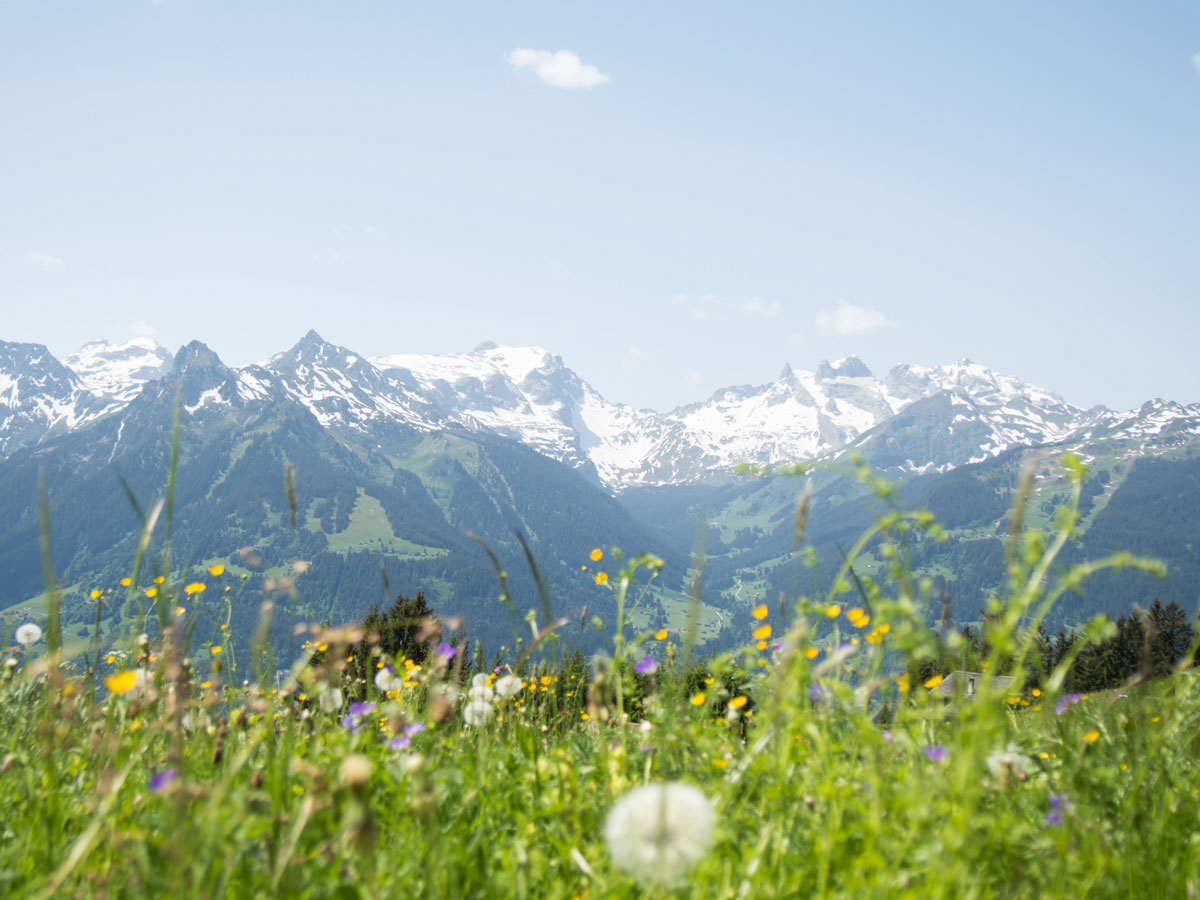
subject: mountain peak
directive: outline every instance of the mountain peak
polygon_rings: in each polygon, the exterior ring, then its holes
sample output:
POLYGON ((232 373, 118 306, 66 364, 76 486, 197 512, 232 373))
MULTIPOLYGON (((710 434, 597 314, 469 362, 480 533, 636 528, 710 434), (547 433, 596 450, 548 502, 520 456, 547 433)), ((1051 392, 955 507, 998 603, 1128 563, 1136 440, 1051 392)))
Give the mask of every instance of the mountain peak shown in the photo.
POLYGON ((200 341, 194 340, 181 347, 175 356, 172 371, 176 375, 195 371, 200 371, 226 368, 216 353, 200 341))
POLYGON ((794 371, 789 363, 786 362, 778 378, 779 381, 789 380, 794 378, 794 371))
POLYGON ((487 340, 479 344, 472 350, 472 354, 480 354, 497 349, 499 345, 493 341, 487 340))
POLYGON ((869 368, 855 354, 832 363, 827 360, 821 360, 816 373, 818 378, 827 379, 841 377, 869 378, 873 376, 869 368))

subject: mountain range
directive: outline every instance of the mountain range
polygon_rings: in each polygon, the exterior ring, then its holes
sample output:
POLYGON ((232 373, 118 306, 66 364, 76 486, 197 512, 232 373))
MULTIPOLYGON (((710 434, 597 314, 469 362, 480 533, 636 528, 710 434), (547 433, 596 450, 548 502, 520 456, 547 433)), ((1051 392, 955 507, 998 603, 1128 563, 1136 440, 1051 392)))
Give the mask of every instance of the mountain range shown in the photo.
MULTIPOLYGON (((513 646, 527 627, 496 615, 496 572, 470 532, 494 550, 522 612, 535 609, 542 589, 552 598, 553 614, 580 617, 572 642, 596 650, 607 638, 584 627, 585 614, 610 612, 611 598, 579 570, 594 546, 656 551, 667 563, 637 622, 681 631, 686 620, 691 548, 698 533, 707 532, 700 637, 732 641, 727 625, 739 607, 795 593, 805 582, 792 524, 800 485, 788 478, 747 478, 733 473, 738 462, 763 467, 805 459, 831 463, 808 480, 813 500, 806 540, 830 563, 876 513, 868 492, 837 469, 855 454, 896 480, 907 503, 931 508, 952 530, 950 550, 915 544, 912 558, 961 621, 971 620, 1004 578, 1002 547, 1014 488, 1025 465, 1038 469, 1030 522, 1045 526, 1068 492, 1057 456, 1070 449, 1092 465, 1084 520, 1072 552, 1110 553, 1129 534, 1135 550, 1165 557, 1177 578, 1154 592, 1187 600, 1195 577, 1192 490, 1200 447, 1200 406, 1153 400, 1130 412, 1078 408, 1047 390, 965 360, 937 367, 900 365, 878 378, 856 357, 821 363, 813 373, 785 367, 771 384, 727 387, 700 401, 662 413, 610 402, 548 350, 483 344, 467 354, 364 356, 308 333, 295 346, 256 365, 229 367, 198 341, 172 354, 149 339, 91 343, 60 361, 41 344, 0 343, 0 614, 37 617, 41 578, 36 484, 44 477, 53 518, 54 565, 67 589, 66 617, 77 640, 95 634, 89 587, 116 584, 133 556, 137 523, 117 474, 145 507, 166 483, 176 397, 181 403, 181 442, 171 557, 194 567, 222 563, 260 598, 303 561, 274 636, 281 652, 290 641, 287 620, 356 618, 391 592, 424 590, 440 612, 463 614, 487 647, 513 646)), ((1059 617, 1067 625, 1094 611, 1122 612, 1149 597, 1123 576, 1110 579, 1059 617)), ((101 633, 115 641, 138 613, 129 601, 105 607, 101 633)), ((236 607, 234 620, 249 635, 257 603, 236 607)), ((863 566, 882 565, 868 551, 863 566)), ((931 617, 944 605, 930 597, 931 617)))
MULTIPOLYGON (((965 360, 937 367, 898 365, 879 379, 856 357, 820 364, 814 373, 785 367, 774 383, 723 388, 706 399, 662 413, 609 402, 554 354, 540 347, 501 347, 487 342, 469 353, 434 355, 400 354, 369 358, 328 342, 311 330, 295 346, 259 364, 238 368, 229 389, 244 399, 292 398, 310 410, 322 426, 335 432, 366 431, 383 424, 401 424, 429 432, 457 426, 507 437, 586 473, 615 494, 632 487, 690 484, 727 478, 735 463, 769 464, 828 458, 851 446, 866 450, 879 467, 905 474, 941 470, 994 457, 1013 447, 1067 443, 1120 432, 1147 436, 1200 423, 1200 403, 1187 406, 1157 401, 1130 412, 1077 408, 1052 392, 965 360), (932 416, 942 429, 917 456, 904 456, 895 435, 906 417, 928 433, 932 416), (881 442, 876 430, 887 422, 892 436, 881 442)), ((0 458, 20 447, 40 443, 107 415, 119 414, 147 384, 167 374, 173 356, 148 338, 117 344, 96 341, 58 362, 42 344, 0 343, 0 458)), ((199 405, 230 401, 215 391, 194 401, 199 405)))

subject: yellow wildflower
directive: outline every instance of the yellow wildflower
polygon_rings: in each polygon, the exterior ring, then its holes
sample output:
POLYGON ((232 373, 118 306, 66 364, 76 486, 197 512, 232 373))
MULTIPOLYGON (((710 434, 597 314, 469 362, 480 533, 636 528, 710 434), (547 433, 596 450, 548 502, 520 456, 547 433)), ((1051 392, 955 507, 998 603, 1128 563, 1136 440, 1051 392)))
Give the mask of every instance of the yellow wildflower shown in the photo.
POLYGON ((764 641, 772 635, 772 628, 770 624, 763 624, 754 630, 752 634, 755 640, 764 641))
POLYGON ((698 707, 704 705, 706 701, 706 695, 702 690, 691 697, 690 702, 694 706, 698 707))
POLYGON ((768 615, 768 608, 764 603, 752 610, 752 615, 755 619, 762 620, 768 615))
POLYGON ((137 683, 137 673, 133 670, 126 670, 126 671, 110 676, 105 679, 105 683, 110 692, 116 695, 122 694, 134 688, 137 683))
POLYGON ((940 674, 936 674, 925 680, 924 687, 928 689, 933 689, 940 685, 944 681, 944 676, 940 674))
POLYGON ((603 552, 601 548, 596 548, 591 551, 589 555, 589 559, 594 562, 597 562, 601 560, 603 556, 603 552))
POLYGON ((192 595, 202 592, 207 588, 205 584, 198 582, 193 582, 184 587, 185 594, 192 595))
POLYGON ((225 568, 223 564, 217 564, 208 568, 209 574, 214 577, 218 577, 223 574, 225 568))
POLYGON ((824 613, 828 618, 833 619, 838 617, 841 612, 841 607, 836 604, 831 604, 825 608, 824 613))
POLYGON ((608 580, 608 576, 606 572, 600 572, 595 575, 594 580, 597 585, 605 585, 608 580))

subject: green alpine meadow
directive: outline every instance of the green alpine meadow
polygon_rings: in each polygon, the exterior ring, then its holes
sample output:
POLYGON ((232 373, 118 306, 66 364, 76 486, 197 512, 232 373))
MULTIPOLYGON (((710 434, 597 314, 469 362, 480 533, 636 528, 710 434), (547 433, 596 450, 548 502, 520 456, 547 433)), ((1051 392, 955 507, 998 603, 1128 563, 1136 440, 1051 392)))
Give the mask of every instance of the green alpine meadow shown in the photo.
MULTIPOLYGON (((1030 478, 1019 488, 1007 550, 1008 577, 976 630, 930 627, 925 614, 934 581, 914 576, 906 555, 915 535, 947 539, 931 513, 899 508, 894 486, 862 464, 854 472, 884 511, 845 553, 833 581, 820 589, 740 611, 736 647, 708 654, 697 647, 699 592, 682 629, 633 624, 664 564, 660 557, 595 546, 576 570, 609 618, 548 619, 549 605, 524 615, 498 567, 493 614, 511 621, 513 639, 489 657, 462 637, 466 622, 434 616, 423 594, 399 597, 354 623, 295 623, 299 653, 279 660, 268 636, 277 601, 293 589, 285 574, 275 578, 244 641, 230 628, 247 580, 224 565, 173 567, 169 539, 175 478, 145 516, 128 577, 90 590, 94 605, 119 595, 140 609, 133 634, 109 646, 65 647, 52 571, 44 627, 29 622, 17 628, 0 684, 0 801, 5 809, 0 874, 6 895, 28 897, 717 897, 1069 897, 1190 896, 1200 869, 1199 685, 1193 665, 1200 640, 1189 621, 1164 640, 1154 617, 1139 609, 1133 654, 1111 687, 1081 660, 1117 649, 1118 627, 1098 616, 1055 648, 1041 627, 1053 608, 1097 571, 1119 569, 1161 576, 1162 564, 1121 553, 1064 567, 1056 562, 1076 531, 1086 468, 1070 455, 1061 462, 1071 491, 1050 532, 1023 526, 1030 478), (568 639, 581 628, 604 632, 608 649, 587 659, 568 639), (859 573, 856 561, 868 547, 887 563, 875 574, 859 573)), ((795 539, 803 546, 808 500, 802 497, 794 522, 795 539)), ((698 583, 705 561, 698 551, 692 570, 698 583)))
POLYGON ((1200 895, 1200 144, 1200 2, 1081 0, 936 3, 688 0, 683 2, 157 0, 0 0, 0 900, 1196 900, 1200 895))

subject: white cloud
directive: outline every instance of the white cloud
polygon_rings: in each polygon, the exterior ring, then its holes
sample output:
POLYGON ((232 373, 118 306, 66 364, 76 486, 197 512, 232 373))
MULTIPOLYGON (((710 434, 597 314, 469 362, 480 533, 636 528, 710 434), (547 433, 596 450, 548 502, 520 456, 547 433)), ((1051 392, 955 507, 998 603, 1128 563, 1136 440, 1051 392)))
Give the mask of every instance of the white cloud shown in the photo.
POLYGON ((584 64, 578 55, 572 51, 562 50, 553 53, 549 51, 519 48, 506 55, 505 60, 516 69, 531 69, 537 77, 547 85, 565 89, 588 89, 609 83, 611 78, 606 74, 601 73, 595 65, 584 64))
POLYGON ((1194 53, 1191 58, 1191 61, 1198 75, 1200 75, 1200 52, 1194 53))
POLYGON ((703 378, 703 373, 696 370, 689 370, 684 375, 684 380, 693 385, 699 384, 703 378))
POLYGON ((313 253, 312 257, 315 262, 330 264, 340 264, 346 262, 349 257, 345 253, 335 250, 327 250, 325 251, 318 251, 313 253))
POLYGON ((784 309, 778 300, 765 300, 758 298, 732 299, 710 293, 699 295, 673 294, 672 298, 673 302, 687 307, 692 318, 703 321, 722 321, 729 313, 747 317, 774 318, 784 309))
POLYGON ((67 261, 49 254, 37 252, 28 252, 26 256, 27 261, 40 268, 49 270, 59 268, 65 265, 67 261))
POLYGON ((637 368, 643 362, 648 359, 648 355, 638 347, 634 346, 630 346, 625 357, 622 361, 622 365, 628 368, 637 368))
POLYGON ((158 330, 154 325, 143 319, 139 319, 129 323, 128 330, 138 337, 148 337, 153 338, 158 335, 158 330))
POLYGON ((813 321, 817 330, 821 335, 852 336, 863 334, 897 324, 878 310, 854 305, 844 300, 839 300, 833 310, 820 310, 813 321))
POLYGON ((802 332, 794 332, 788 336, 787 341, 788 345, 797 346, 801 345, 806 341, 802 332))

